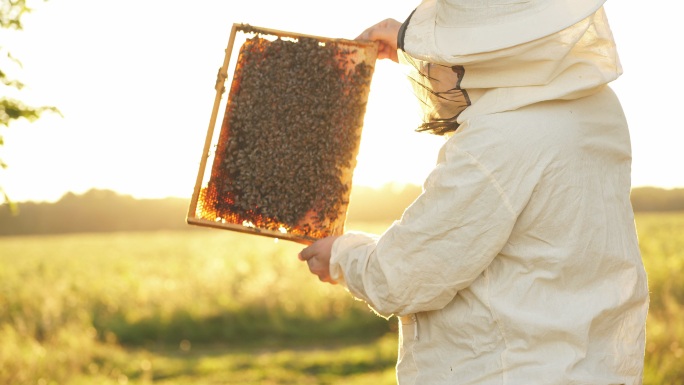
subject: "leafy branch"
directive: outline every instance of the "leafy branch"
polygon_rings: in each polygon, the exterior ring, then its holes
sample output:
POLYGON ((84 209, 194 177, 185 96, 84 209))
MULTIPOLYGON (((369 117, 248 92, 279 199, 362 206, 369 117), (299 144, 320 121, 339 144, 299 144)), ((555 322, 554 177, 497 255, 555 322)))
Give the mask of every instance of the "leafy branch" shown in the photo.
MULTIPOLYGON (((53 112, 61 115, 58 109, 52 106, 30 106, 19 100, 13 98, 3 97, 0 101, 0 128, 5 127, 9 127, 12 122, 22 118, 32 122, 40 118, 44 112, 53 112)), ((28 7, 25 0, 2 0, 0 3, 0 28, 11 30, 23 30, 22 17, 32 11, 32 8, 28 7)), ((12 88, 16 90, 20 90, 24 88, 24 83, 17 79, 10 78, 4 70, 0 67, 0 87, 5 88, 12 88)), ((21 67, 21 62, 8 51, 4 49, 0 45, 0 51, 7 60, 0 61, 0 65, 11 64, 21 67)), ((4 189, 0 185, 0 205, 2 202, 10 204, 10 208, 12 208, 11 202, 4 189)), ((4 169, 8 166, 0 158, 0 168, 4 169)), ((0 133, 0 147, 4 145, 4 140, 0 133)))

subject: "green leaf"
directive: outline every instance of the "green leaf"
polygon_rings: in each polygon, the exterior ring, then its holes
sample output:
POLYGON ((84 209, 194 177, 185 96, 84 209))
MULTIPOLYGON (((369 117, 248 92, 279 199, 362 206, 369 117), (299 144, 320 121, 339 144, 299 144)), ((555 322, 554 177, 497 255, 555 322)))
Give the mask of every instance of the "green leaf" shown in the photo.
POLYGON ((11 121, 23 118, 30 121, 35 121, 46 111, 58 114, 58 115, 62 116, 61 112, 54 106, 48 106, 34 107, 26 105, 22 102, 14 99, 4 98, 0 100, 0 124, 8 127, 11 121))
POLYGON ((25 0, 13 0, 15 1, 4 2, 0 8, 0 28, 12 29, 19 30, 23 29, 23 25, 21 21, 21 17, 32 10, 28 7, 25 0))
POLYGON ((12 215, 18 215, 19 211, 18 207, 15 203, 11 201, 9 197, 6 193, 2 187, 0 187, 0 194, 4 199, 4 203, 0 203, 0 207, 4 204, 8 205, 9 210, 12 215))

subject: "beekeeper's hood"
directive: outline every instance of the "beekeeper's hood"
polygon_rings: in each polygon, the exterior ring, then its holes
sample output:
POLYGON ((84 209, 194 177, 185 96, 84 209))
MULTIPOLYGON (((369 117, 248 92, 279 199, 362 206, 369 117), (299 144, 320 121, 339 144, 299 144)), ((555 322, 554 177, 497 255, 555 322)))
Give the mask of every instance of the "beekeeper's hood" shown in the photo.
POLYGON ((402 27, 399 36, 399 47, 409 55, 399 55, 417 70, 412 76, 417 94, 424 104, 425 122, 424 129, 438 133, 453 131, 464 120, 478 115, 518 109, 524 106, 548 100, 574 99, 594 93, 619 76, 622 72, 613 37, 602 5, 605 0, 426 0, 419 5, 402 27))

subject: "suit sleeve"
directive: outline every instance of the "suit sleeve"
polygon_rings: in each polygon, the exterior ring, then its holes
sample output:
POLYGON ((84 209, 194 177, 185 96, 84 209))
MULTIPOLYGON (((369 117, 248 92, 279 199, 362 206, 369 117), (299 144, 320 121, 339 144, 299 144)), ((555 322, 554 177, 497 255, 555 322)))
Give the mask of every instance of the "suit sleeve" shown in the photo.
POLYGON ((378 238, 359 233, 349 233, 339 237, 333 245, 331 263, 331 276, 346 286, 352 295, 363 300, 380 315, 386 317, 440 309, 450 302, 458 291, 466 287, 478 277, 502 249, 509 237, 516 219, 516 214, 500 185, 483 165, 469 153, 460 149, 450 139, 441 151, 439 162, 424 184, 423 192, 391 227, 378 238))

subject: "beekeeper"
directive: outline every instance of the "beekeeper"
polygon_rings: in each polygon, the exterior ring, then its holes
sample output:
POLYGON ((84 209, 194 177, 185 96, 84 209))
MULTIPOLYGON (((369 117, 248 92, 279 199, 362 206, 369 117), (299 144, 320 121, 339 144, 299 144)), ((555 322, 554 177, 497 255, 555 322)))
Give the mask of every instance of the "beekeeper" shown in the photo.
POLYGON ((631 148, 628 128, 620 103, 607 84, 617 78, 622 71, 601 0, 423 0, 403 24, 390 19, 376 24, 358 37, 380 42, 380 57, 398 60, 416 69, 412 80, 426 109, 422 130, 444 135, 446 139, 420 196, 405 211, 401 219, 380 236, 358 233, 326 238, 302 250, 299 256, 322 281, 343 284, 353 296, 365 301, 382 317, 397 316, 401 322, 397 376, 399 384, 576 385, 642 384, 648 291, 646 276, 639 251, 630 199, 631 148))

